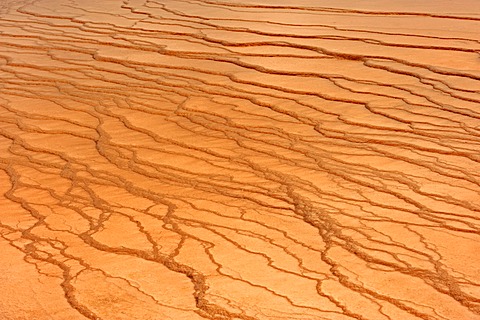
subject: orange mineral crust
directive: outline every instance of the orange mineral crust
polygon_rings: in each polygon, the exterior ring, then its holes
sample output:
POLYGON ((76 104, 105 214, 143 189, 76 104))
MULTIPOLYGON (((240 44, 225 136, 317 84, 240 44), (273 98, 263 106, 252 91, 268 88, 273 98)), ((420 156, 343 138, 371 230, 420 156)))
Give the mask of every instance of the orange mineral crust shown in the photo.
POLYGON ((0 320, 450 320, 480 320, 480 0, 165 0, 0 0, 0 320))

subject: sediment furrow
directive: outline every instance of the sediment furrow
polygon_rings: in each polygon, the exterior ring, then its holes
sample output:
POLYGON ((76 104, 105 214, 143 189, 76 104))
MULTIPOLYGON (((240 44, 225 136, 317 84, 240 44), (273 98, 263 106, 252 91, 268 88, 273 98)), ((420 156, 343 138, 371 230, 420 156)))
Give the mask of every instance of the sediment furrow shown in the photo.
POLYGON ((443 3, 401 1, 392 5, 381 2, 327 1, 160 1, 156 0, 62 1, 4 1, 0 6, 0 244, 0 319, 19 319, 333 319, 480 319, 480 279, 476 254, 480 249, 480 55, 478 4, 471 0, 443 3))

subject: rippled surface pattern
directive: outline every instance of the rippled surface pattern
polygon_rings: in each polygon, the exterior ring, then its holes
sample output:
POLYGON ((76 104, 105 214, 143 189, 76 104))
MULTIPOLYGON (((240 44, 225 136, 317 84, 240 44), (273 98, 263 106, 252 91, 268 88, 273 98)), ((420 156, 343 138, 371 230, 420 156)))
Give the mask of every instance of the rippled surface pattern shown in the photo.
POLYGON ((0 6, 0 320, 92 319, 339 320, 480 319, 480 1, 228 0, 31 0, 3 0, 0 6))

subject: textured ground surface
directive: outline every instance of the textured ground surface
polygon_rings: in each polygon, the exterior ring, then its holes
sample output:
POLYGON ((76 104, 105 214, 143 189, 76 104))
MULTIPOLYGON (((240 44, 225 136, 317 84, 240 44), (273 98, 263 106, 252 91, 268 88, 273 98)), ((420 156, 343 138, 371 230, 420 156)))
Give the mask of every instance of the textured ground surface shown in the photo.
POLYGON ((0 9, 0 320, 139 319, 349 320, 480 319, 480 1, 180 0, 31 0, 3 0, 0 9))

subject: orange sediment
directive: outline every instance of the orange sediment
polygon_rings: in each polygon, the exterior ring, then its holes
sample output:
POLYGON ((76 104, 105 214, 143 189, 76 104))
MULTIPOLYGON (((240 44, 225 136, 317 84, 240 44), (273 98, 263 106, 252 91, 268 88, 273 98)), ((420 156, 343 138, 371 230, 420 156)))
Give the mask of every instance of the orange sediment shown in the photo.
POLYGON ((60 1, 35 0, 3 2, 0 11, 0 319, 142 319, 286 319, 311 320, 480 319, 480 54, 480 4, 476 1, 356 1, 188 0, 60 1))

